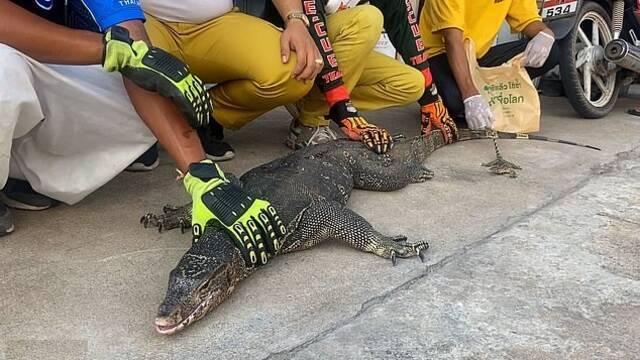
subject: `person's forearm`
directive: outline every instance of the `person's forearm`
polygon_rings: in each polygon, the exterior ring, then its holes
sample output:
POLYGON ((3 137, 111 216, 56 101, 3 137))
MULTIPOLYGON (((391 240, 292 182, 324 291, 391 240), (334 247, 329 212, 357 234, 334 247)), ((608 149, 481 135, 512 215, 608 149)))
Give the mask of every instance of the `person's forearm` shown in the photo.
POLYGON ((329 109, 338 102, 350 100, 349 92, 346 88, 343 81, 343 76, 339 68, 338 62, 327 33, 326 24, 326 15, 324 9, 324 3, 320 0, 304 0, 311 6, 304 6, 304 12, 310 20, 309 32, 321 54, 323 61, 323 67, 315 81, 316 85, 325 96, 329 109))
MULTIPOLYGON (((186 173, 190 164, 205 159, 205 154, 196 131, 190 127, 174 103, 156 93, 147 91, 138 86, 128 79, 123 77, 126 90, 134 107, 141 118, 173 160, 180 171, 186 173)), ((142 22, 138 20, 117 24, 128 29, 133 40, 145 40, 150 46, 151 43, 142 22)))
POLYGON ((100 64, 102 60, 103 50, 102 34, 66 28, 43 19, 6 0, 0 0, 0 42, 10 46, 41 62, 74 65, 100 64))
POLYGON ((124 81, 127 92, 137 112, 144 122, 161 144, 175 162, 178 169, 184 173, 186 173, 190 164, 205 159, 205 154, 198 136, 197 132, 192 128, 188 124, 172 101, 159 95, 159 94, 147 91, 134 84, 132 81, 125 78, 124 81))
POLYGON ((534 37, 539 34, 542 30, 543 31, 550 35, 555 37, 555 36, 552 30, 546 26, 543 22, 539 21, 534 21, 525 27, 522 32, 526 37, 530 39, 534 37))
POLYGON ((404 0, 402 5, 399 0, 371 0, 370 4, 380 9, 384 16, 384 28, 392 44, 402 57, 405 63, 421 71, 429 67, 429 66, 418 24, 416 14, 412 7, 411 0, 404 0))
POLYGON ((463 100, 475 95, 478 95, 479 93, 474 84, 472 79, 470 70, 464 47, 462 30, 457 29, 445 29, 443 32, 448 60, 452 72, 460 90, 463 100))

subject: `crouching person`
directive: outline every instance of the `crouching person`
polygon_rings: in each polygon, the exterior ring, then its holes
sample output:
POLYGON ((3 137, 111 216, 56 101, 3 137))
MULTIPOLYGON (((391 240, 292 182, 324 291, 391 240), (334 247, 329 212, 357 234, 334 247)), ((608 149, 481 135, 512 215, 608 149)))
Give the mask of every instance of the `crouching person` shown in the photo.
POLYGON ((495 119, 487 101, 481 96, 473 83, 464 47, 464 38, 471 38, 475 43, 478 62, 483 68, 501 65, 524 51, 526 69, 532 78, 541 76, 558 64, 558 51, 553 32, 540 20, 536 0, 427 0, 422 11, 420 25, 426 49, 429 56, 434 80, 452 117, 461 124, 466 123, 470 129, 481 129, 492 126, 495 119), (525 39, 494 46, 492 45, 505 19, 513 31, 524 34, 525 39))
POLYGON ((321 67, 320 55, 307 31, 305 23, 297 16, 302 14, 300 0, 277 0, 273 2, 284 22, 283 31, 261 19, 233 10, 233 0, 204 1, 200 0, 184 0, 177 3, 173 0, 143 0, 142 5, 147 15, 146 29, 153 44, 162 48, 184 61, 196 75, 209 84, 217 84, 209 91, 213 102, 213 119, 209 125, 198 130, 204 148, 209 158, 215 161, 229 160, 235 155, 234 149, 224 140, 224 129, 239 129, 263 114, 279 106, 294 102, 308 93, 313 84, 313 80, 321 67))
POLYGON ((335 137, 322 115, 327 114, 351 139, 362 138, 378 152, 388 149, 390 140, 386 131, 367 123, 356 111, 356 107, 361 110, 372 110, 396 106, 403 106, 415 101, 419 102, 421 113, 421 133, 428 134, 434 127, 442 130, 447 142, 454 141, 456 128, 441 100, 433 80, 417 22, 417 16, 409 0, 372 0, 369 5, 358 5, 358 0, 343 2, 337 1, 305 0, 307 15, 312 19, 310 29, 325 55, 325 67, 317 81, 319 87, 299 103, 300 115, 292 124, 288 143, 292 148, 323 142, 335 137), (402 55, 405 64, 373 51, 378 40, 383 26, 396 50, 402 55), (363 130, 351 125, 350 119, 355 119, 363 130))
MULTIPOLYGON (((0 4, 0 84, 0 156, 0 225, 0 235, 13 231, 10 212, 5 205, 26 210, 43 210, 60 201, 70 204, 76 203, 114 177, 154 144, 155 138, 137 115, 127 95, 120 74, 106 72, 98 65, 88 66, 51 65, 43 62, 66 64, 100 64, 104 47, 102 35, 87 31, 74 30, 56 25, 52 21, 63 22, 66 12, 62 1, 54 1, 48 9, 41 7, 34 1, 15 1, 19 6, 3 0, 0 4)), ((140 8, 123 5, 107 20, 107 13, 95 13, 99 22, 85 25, 89 28, 108 27, 118 22, 143 18, 140 8)))
POLYGON ((298 112, 292 122, 287 143, 290 148, 299 148, 332 140, 338 137, 329 126, 332 120, 348 138, 362 142, 372 150, 378 153, 384 153, 390 149, 392 140, 387 130, 370 123, 357 110, 373 110, 406 105, 420 98, 424 91, 424 80, 420 72, 392 58, 374 51, 375 46, 379 39, 383 28, 383 14, 376 7, 369 5, 346 8, 331 5, 319 0, 304 0, 305 11, 310 23, 309 30, 323 54, 324 66, 316 81, 316 87, 296 105, 298 112))
MULTIPOLYGON (((43 194, 68 203, 75 203, 115 176, 155 142, 154 136, 174 160, 193 202, 192 212, 194 235, 202 234, 205 226, 213 222, 226 228, 237 241, 237 246, 249 254, 251 265, 265 264, 274 249, 273 241, 284 233, 278 214, 268 201, 252 197, 229 180, 220 168, 207 159, 194 127, 206 126, 210 120, 212 103, 203 83, 178 59, 151 44, 144 29, 142 12, 136 2, 104 1, 52 1, 45 9, 29 1, 21 2, 24 8, 3 0, 0 4, 0 45, 0 79, 5 82, 0 89, 0 179, 3 184, 9 174, 24 178, 43 194), (36 15, 51 16, 48 12, 61 7, 62 19, 75 19, 81 27, 88 25, 92 31, 71 29, 36 15), (67 6, 77 6, 78 16, 64 16, 67 6), (102 64, 102 69, 98 66, 68 66, 102 64), (60 66, 46 65, 42 63, 66 64, 60 66)), ((0 225, 3 233, 12 230, 9 214, 4 207, 0 211, 0 225)), ((298 5, 283 7, 283 11, 301 11, 298 5)))

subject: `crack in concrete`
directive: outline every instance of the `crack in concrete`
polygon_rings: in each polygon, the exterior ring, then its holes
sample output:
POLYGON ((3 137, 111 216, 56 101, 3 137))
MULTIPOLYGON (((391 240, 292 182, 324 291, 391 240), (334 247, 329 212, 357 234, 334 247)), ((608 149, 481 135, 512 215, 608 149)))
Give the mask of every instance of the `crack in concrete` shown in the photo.
POLYGON ((590 173, 571 187, 532 210, 514 218, 500 226, 498 230, 476 241, 466 245, 459 250, 426 267, 422 273, 409 279, 403 283, 395 287, 365 301, 354 315, 326 329, 307 340, 289 349, 271 353, 261 360, 288 359, 317 342, 322 340, 332 333, 350 324, 373 307, 383 303, 397 292, 409 289, 417 282, 471 251, 489 242, 497 235, 511 229, 524 220, 544 210, 583 188, 593 179, 615 171, 615 166, 620 162, 629 159, 628 155, 636 152, 640 147, 640 145, 627 151, 616 153, 613 160, 592 167, 590 173))
POLYGON ((609 213, 605 212, 598 212, 597 215, 609 218, 610 219, 631 224, 640 226, 640 222, 639 222, 621 217, 614 214, 609 213))

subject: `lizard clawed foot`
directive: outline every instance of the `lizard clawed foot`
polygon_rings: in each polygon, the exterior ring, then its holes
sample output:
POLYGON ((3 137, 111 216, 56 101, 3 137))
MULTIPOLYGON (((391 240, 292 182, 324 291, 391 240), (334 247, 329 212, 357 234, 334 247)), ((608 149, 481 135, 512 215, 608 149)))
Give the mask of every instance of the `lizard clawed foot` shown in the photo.
POLYGON ((512 178, 516 178, 518 174, 517 174, 516 170, 520 170, 523 169, 519 166, 500 157, 492 161, 487 163, 483 163, 482 166, 489 167, 491 172, 497 175, 507 175, 512 178))
POLYGON ((487 128, 487 132, 492 138, 495 152, 496 156, 496 159, 488 163, 481 164, 486 167, 489 167, 491 172, 497 175, 509 175, 510 178, 516 178, 518 175, 516 170, 521 170, 522 168, 515 164, 504 159, 502 156, 497 142, 498 136, 497 132, 492 129, 487 128))
POLYGON ((171 230, 177 228, 179 228, 183 234, 190 228, 191 219, 190 214, 190 206, 188 205, 181 207, 166 205, 163 209, 163 213, 158 215, 151 213, 149 213, 143 216, 140 221, 145 228, 152 227, 157 228, 159 232, 166 230, 171 230))
POLYGON ((143 227, 148 229, 149 225, 154 226, 156 226, 157 222, 157 218, 155 214, 151 213, 147 213, 141 217, 140 222, 143 226, 143 227))
POLYGON ((415 173, 411 178, 414 183, 422 183, 427 181, 433 178, 435 174, 432 170, 429 169, 422 166, 419 167, 419 168, 415 170, 415 173))
POLYGON ((408 258, 418 256, 423 263, 425 260, 425 253, 429 246, 429 244, 425 241, 413 243, 407 243, 407 238, 404 236, 397 236, 393 237, 386 237, 376 242, 372 252, 377 255, 384 258, 391 259, 393 266, 397 266, 397 258, 408 258))

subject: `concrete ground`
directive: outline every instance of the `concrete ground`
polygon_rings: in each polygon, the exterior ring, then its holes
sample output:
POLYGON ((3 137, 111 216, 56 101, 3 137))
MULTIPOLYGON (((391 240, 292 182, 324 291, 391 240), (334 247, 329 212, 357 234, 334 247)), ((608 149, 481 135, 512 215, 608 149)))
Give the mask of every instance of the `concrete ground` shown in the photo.
MULTIPOLYGON (((160 168, 149 174, 125 173, 75 207, 63 206, 41 213, 17 212, 17 233, 0 240, 0 359, 419 359, 539 359, 640 358, 640 156, 640 120, 623 113, 634 102, 622 99, 615 112, 604 120, 578 120, 565 100, 545 98, 542 134, 602 146, 603 152, 551 143, 501 140, 504 157, 524 167, 517 179, 493 176, 479 164, 493 158, 491 141, 464 142, 437 151, 426 164, 437 173, 432 181, 392 193, 354 192, 350 206, 384 232, 431 242, 425 265, 416 259, 402 260, 394 268, 389 261, 333 243, 278 258, 243 283, 226 303, 181 334, 169 337, 158 335, 153 328, 154 315, 166 289, 168 274, 189 245, 189 236, 176 232, 160 233, 142 228, 137 221, 144 212, 158 211, 163 204, 188 201, 166 156, 160 168)), ((237 159, 224 165, 237 174, 288 151, 282 144, 288 126, 284 112, 276 111, 228 138, 238 151, 237 159)), ((411 134, 417 130, 415 107, 372 114, 369 118, 393 130, 411 134)))

